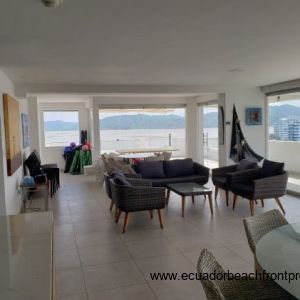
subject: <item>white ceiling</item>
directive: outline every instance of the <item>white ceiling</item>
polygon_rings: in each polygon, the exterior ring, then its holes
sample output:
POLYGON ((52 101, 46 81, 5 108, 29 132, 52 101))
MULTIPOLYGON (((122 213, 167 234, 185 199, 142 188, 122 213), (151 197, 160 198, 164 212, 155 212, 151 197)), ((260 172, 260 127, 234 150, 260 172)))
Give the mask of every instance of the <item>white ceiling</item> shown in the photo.
POLYGON ((0 0, 0 67, 17 83, 139 85, 214 85, 221 84, 264 85, 276 82, 300 78, 300 0, 66 0, 56 9, 44 8, 40 0, 0 0), (227 72, 232 69, 242 69, 242 72, 227 72))

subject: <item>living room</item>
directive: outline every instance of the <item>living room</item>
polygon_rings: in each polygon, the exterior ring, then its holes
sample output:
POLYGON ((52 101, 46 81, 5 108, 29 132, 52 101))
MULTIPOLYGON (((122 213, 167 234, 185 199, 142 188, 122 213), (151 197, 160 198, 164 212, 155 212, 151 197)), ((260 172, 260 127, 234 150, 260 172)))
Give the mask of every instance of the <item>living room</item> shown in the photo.
MULTIPOLYGON (((277 126, 271 114, 272 105, 286 104, 295 106, 279 119, 297 119, 300 79, 297 50, 300 43, 298 36, 299 20, 297 12, 300 7, 295 1, 265 1, 224 2, 220 1, 136 1, 124 2, 52 0, 47 8, 44 1, 4 1, 0 5, 0 31, 1 43, 0 66, 0 93, 6 101, 0 101, 1 122, 0 173, 0 212, 4 229, 1 237, 8 246, 3 255, 6 282, 0 288, 0 299, 141 299, 219 299, 207 291, 207 280, 154 280, 150 273, 202 274, 205 270, 199 255, 204 248, 209 250, 226 271, 249 274, 260 268, 270 272, 297 271, 297 265, 274 270, 272 263, 254 253, 245 223, 276 209, 275 216, 282 227, 292 225, 295 232, 300 221, 298 185, 297 134, 294 139, 269 139, 271 126, 277 126), (106 167, 101 156, 106 153, 121 169, 124 164, 131 167, 139 163, 146 166, 145 172, 136 169, 137 176, 125 178, 134 192, 125 198, 118 197, 123 189, 112 177, 113 166, 106 167), (128 133, 128 125, 104 127, 103 118, 123 115, 148 117, 156 121, 158 117, 177 116, 177 123, 158 126, 135 122, 134 133, 128 133), (76 175, 64 173, 66 163, 63 150, 73 142, 78 146, 84 143, 91 158, 76 175), (28 239, 26 226, 36 234, 46 235, 44 264, 38 246, 29 246, 35 256, 24 260, 28 239), (211 111, 210 104, 216 107, 214 129, 218 134, 216 150, 208 147, 205 120, 211 111), (122 205, 133 196, 139 203, 150 199, 153 191, 158 191, 152 204, 129 212, 122 205), (276 175, 285 177, 279 181, 271 181, 272 176, 258 177, 257 172, 270 171, 269 161, 285 164, 276 175), (243 158, 256 162, 245 178, 238 172, 243 158), (75 123, 71 129, 61 128, 61 135, 49 127, 49 122, 59 120, 66 126, 75 123), (177 179, 185 173, 189 176, 205 176, 204 181, 190 177, 185 182, 197 185, 180 187, 177 179), (38 276, 40 288, 35 289, 29 277, 40 267, 48 270, 38 276), (38 174, 26 163, 33 153, 40 163, 38 174), (43 186, 42 194, 35 197, 33 187, 25 186, 24 176, 33 184, 43 186), (215 180, 221 174, 218 168, 232 167, 226 173, 226 182, 215 180), (249 109, 260 116, 254 126, 248 119, 249 109), (156 159, 164 152, 170 152, 171 159, 156 159), (211 151, 216 151, 217 160, 208 162, 211 151), (163 175, 150 174, 158 165, 163 175), (28 270, 28 280, 23 285, 24 270, 28 270), (12 107, 18 107, 17 113, 12 117, 12 107), (21 157, 16 163, 9 155, 21 157), (26 265, 27 260, 35 261, 34 266, 26 265), (233 118, 234 106, 239 119, 233 118), (16 127, 17 135, 8 136, 16 127), (17 242, 7 236, 18 236, 17 242), (181 138, 176 140, 177 128, 181 138), (233 152, 240 149, 238 158, 233 152), (285 22, 279 22, 284 15, 285 22)), ((285 280, 257 281, 255 286, 245 286, 236 281, 241 296, 257 288, 257 293, 246 299, 290 299, 300 297, 297 279, 287 286, 285 280), (258 294, 260 287, 271 294, 258 294)), ((291 250, 299 257, 299 241, 292 239, 291 250)), ((228 294, 218 288, 224 299, 238 298, 232 291, 228 294)), ((266 251, 264 240, 260 235, 260 249, 266 251)), ((292 255, 281 253, 283 259, 293 260, 292 255)), ((213 259, 207 252, 202 252, 202 258, 213 259)), ((289 251, 278 246, 279 251, 289 251)), ((217 286, 221 281, 212 281, 217 286)))

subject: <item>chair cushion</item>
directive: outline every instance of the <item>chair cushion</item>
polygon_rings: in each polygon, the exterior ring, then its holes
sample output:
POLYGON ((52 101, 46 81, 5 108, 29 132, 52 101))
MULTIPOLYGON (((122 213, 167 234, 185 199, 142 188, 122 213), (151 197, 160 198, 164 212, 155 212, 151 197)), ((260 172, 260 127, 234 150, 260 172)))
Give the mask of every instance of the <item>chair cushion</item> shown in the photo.
POLYGON ((255 168, 257 165, 257 163, 252 161, 246 160, 248 159, 243 159, 237 166, 237 171, 242 171, 255 168))
POLYGON ((212 179, 214 185, 220 188, 225 189, 227 188, 227 176, 225 175, 223 176, 213 176, 212 179))
POLYGON ((164 169, 166 176, 171 178, 173 177, 177 177, 189 175, 193 175, 194 173, 193 160, 189 158, 185 159, 179 159, 167 161, 164 161, 164 169))
POLYGON ((139 164, 138 168, 140 173, 142 176, 142 178, 146 178, 150 179, 155 178, 164 178, 165 176, 163 165, 163 161, 141 161, 139 164))
POLYGON ((284 163, 280 163, 272 161, 265 159, 263 163, 261 174, 262 177, 269 177, 279 175, 283 173, 284 169, 284 163))
POLYGON ((115 183, 121 185, 130 187, 132 186, 130 182, 128 182, 128 180, 124 177, 119 175, 115 175, 113 178, 115 183))
POLYGON ((231 185, 231 190, 233 193, 248 199, 252 199, 252 196, 254 192, 254 186, 253 182, 249 182, 247 183, 238 183, 231 185))

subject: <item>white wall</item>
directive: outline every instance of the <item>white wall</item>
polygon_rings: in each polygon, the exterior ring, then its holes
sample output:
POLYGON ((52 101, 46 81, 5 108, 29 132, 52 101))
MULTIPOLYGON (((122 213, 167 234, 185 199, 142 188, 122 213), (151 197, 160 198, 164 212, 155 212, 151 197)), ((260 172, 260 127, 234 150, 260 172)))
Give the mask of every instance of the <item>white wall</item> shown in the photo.
MULTIPOLYGON (((22 179, 23 173, 23 169, 22 165, 11 177, 7 175, 6 153, 5 140, 4 124, 3 115, 3 107, 2 94, 7 93, 13 96, 14 94, 14 88, 13 84, 9 78, 0 70, 0 93, 1 97, 0 106, 1 130, 1 136, 0 159, 0 179, 0 214, 3 215, 12 214, 16 214, 20 212, 21 204, 21 199, 20 194, 18 194, 19 185, 22 179)), ((28 109, 27 100, 23 99, 24 100, 19 100, 20 106, 20 113, 28 113, 28 109)), ((27 154, 30 150, 28 146, 26 149, 23 149, 23 153, 27 154)), ((21 115, 20 118, 21 121, 21 115)), ((20 129, 21 132, 21 126, 20 129)))
POLYGON ((62 156, 63 151, 65 147, 45 147, 44 132, 43 115, 43 111, 51 110, 64 111, 79 111, 79 130, 89 130, 89 114, 90 112, 89 107, 87 107, 85 103, 57 103, 39 103, 38 109, 39 113, 39 138, 40 138, 39 142, 35 141, 35 144, 40 144, 40 153, 43 164, 52 163, 57 163, 60 169, 64 169, 65 163, 62 156))
MULTIPOLYGON (((232 123, 232 114, 233 104, 235 104, 238 116, 239 116, 241 128, 246 139, 251 148, 261 156, 266 157, 266 137, 265 124, 266 124, 264 115, 265 107, 265 96, 259 88, 253 87, 231 87, 224 90, 225 94, 225 121, 232 123), (245 109, 248 107, 261 107, 263 111, 262 113, 263 119, 262 125, 258 125, 252 126, 246 125, 245 120, 245 109)), ((229 158, 231 138, 231 132, 232 124, 226 126, 226 152, 227 164, 232 164, 232 160, 229 158)))

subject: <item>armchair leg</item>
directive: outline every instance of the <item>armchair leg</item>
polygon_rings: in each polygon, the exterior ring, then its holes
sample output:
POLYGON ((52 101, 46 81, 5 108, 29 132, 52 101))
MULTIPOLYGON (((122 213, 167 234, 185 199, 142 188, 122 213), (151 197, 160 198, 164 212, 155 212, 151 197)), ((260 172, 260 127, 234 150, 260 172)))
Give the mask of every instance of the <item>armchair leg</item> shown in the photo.
POLYGON ((261 202, 263 208, 264 206, 264 199, 261 199, 261 202))
POLYGON ((110 207, 110 209, 109 207, 110 211, 112 211, 114 204, 113 200, 111 200, 110 207))
POLYGON ((121 213, 121 212, 120 208, 117 213, 116 220, 115 218, 115 223, 118 223, 121 213))
POLYGON ((217 198, 219 188, 216 186, 215 187, 215 201, 217 198))
POLYGON ((249 200, 251 215, 252 217, 254 214, 255 200, 249 200))
POLYGON ((161 214, 161 210, 159 208, 157 211, 158 213, 160 225, 161 229, 163 229, 163 223, 161 214))
POLYGON ((256 199, 254 200, 256 205, 258 204, 258 203, 256 199))
POLYGON ((170 191, 168 188, 167 191, 166 203, 168 206, 170 195, 170 191))
POLYGON ((126 211, 125 215, 123 227, 123 231, 121 232, 125 233, 127 228, 128 222, 129 213, 127 212, 126 211))
POLYGON ((229 191, 228 190, 224 191, 226 192, 226 205, 228 208, 229 204, 229 191))
POLYGON ((119 210, 118 207, 115 205, 115 213, 114 216, 116 220, 119 210))
POLYGON ((236 194, 234 194, 233 205, 233 211, 235 208, 238 197, 238 195, 236 194))
POLYGON ((153 210, 149 210, 151 220, 152 218, 153 220, 153 210))
POLYGON ((279 198, 277 197, 276 196, 275 200, 277 203, 279 207, 285 216, 285 211, 283 207, 279 198))

